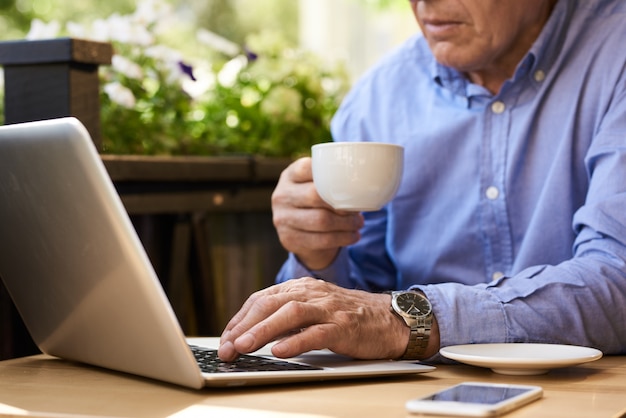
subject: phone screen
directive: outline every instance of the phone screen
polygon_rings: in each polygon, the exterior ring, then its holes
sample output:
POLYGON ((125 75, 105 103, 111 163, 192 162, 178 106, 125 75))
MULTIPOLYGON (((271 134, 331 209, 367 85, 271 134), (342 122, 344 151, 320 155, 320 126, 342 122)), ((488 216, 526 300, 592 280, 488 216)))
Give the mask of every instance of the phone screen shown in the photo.
POLYGON ((492 416, 502 414, 541 397, 543 391, 539 386, 473 382, 466 382, 424 397, 408 401, 406 407, 408 411, 418 413, 428 413, 450 415, 475 416, 492 416))
POLYGON ((490 386, 465 384, 455 386, 436 393, 422 399, 433 401, 444 401, 468 403, 496 404, 509 399, 533 390, 529 388, 522 388, 506 386, 490 386))

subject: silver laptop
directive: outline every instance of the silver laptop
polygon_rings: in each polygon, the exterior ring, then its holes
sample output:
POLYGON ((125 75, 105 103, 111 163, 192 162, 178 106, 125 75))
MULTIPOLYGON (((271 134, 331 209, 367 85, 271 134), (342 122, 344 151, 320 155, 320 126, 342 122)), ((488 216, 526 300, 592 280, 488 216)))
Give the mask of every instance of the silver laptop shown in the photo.
POLYGON ((278 365, 264 365, 265 361, 275 360, 267 349, 257 353, 261 361, 260 371, 248 368, 246 356, 238 363, 212 363, 200 366, 193 351, 201 351, 201 357, 210 359, 218 345, 218 338, 196 338, 191 341, 184 336, 175 315, 103 164, 84 126, 76 118, 62 118, 0 127, 0 274, 32 337, 42 352, 54 356, 194 388, 209 386, 234 386, 302 381, 399 375, 427 372, 435 368, 415 362, 389 361, 355 361, 324 350, 312 352, 278 365))

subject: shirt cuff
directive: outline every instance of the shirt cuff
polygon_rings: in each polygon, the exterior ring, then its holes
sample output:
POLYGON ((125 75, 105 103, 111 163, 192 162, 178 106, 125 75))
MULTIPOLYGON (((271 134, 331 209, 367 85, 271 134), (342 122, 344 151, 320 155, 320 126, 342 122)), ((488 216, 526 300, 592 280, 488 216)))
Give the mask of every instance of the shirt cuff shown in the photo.
POLYGON ((437 321, 440 337, 440 346, 444 347, 461 344, 490 343, 507 341, 508 334, 506 324, 506 318, 502 303, 495 298, 486 288, 487 284, 469 286, 456 283, 443 283, 443 284, 419 286, 415 287, 424 293, 431 303, 434 315, 437 321))

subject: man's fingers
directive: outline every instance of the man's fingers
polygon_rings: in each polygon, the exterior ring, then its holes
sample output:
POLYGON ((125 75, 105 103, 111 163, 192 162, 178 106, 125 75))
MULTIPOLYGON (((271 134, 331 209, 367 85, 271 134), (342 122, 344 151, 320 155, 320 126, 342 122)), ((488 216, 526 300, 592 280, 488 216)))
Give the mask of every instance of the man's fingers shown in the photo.
MULTIPOLYGON (((294 318, 293 312, 298 311, 298 307, 294 307, 295 301, 305 300, 307 296, 306 287, 302 288, 294 286, 293 282, 286 282, 254 293, 244 304, 240 310, 234 315, 225 328, 220 339, 220 346, 219 355, 223 360, 232 361, 241 353, 246 353, 254 350, 286 334, 302 327, 294 318), (285 315, 274 315, 281 310, 288 313, 285 315)), ((303 316, 298 320, 302 321, 306 316, 303 316)), ((301 315, 309 315, 305 313, 301 315)))
POLYGON ((304 157, 297 160, 291 164, 284 172, 285 175, 288 180, 297 183, 309 182, 312 181, 312 159, 309 157, 304 157))
POLYGON ((382 358, 398 358, 404 351, 408 337, 408 327, 389 310, 389 295, 374 294, 356 290, 344 289, 330 283, 309 277, 292 280, 257 293, 244 306, 223 334, 219 354, 223 360, 232 361, 240 354, 253 352, 273 341, 280 340, 271 348, 276 357, 293 357, 314 349, 327 348, 337 353, 363 359, 382 358), (383 341, 378 340, 381 335, 387 336, 383 341))
POLYGON ((332 342, 341 337, 338 332, 339 328, 335 324, 325 323, 302 328, 300 332, 291 335, 282 339, 272 347, 272 354, 277 357, 284 358, 295 357, 303 353, 313 350, 323 349, 334 344, 332 342))
POLYGON ((270 311, 265 311, 261 308, 260 312, 255 312, 252 309, 249 314, 240 325, 248 329, 243 334, 234 340, 234 347, 240 353, 249 353, 258 349, 286 335, 295 335, 310 325, 323 321, 323 314, 315 304, 294 300, 286 301, 286 295, 274 295, 267 299, 273 299, 272 304, 281 304, 279 309, 273 310, 271 314, 265 315, 270 311))

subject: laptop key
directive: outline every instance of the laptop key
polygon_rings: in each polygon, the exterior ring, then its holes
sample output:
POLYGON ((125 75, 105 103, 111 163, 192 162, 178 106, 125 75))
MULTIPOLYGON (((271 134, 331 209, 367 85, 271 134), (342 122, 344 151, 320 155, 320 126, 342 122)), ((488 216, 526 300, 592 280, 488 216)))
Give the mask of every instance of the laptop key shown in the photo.
POLYGON ((321 370, 321 368, 309 365, 301 364, 275 359, 269 359, 264 357, 249 355, 242 355, 236 360, 232 362, 225 362, 219 359, 217 355, 217 350, 190 345, 190 347, 202 371, 206 373, 219 373, 240 372, 263 371, 291 371, 314 370, 321 370))

